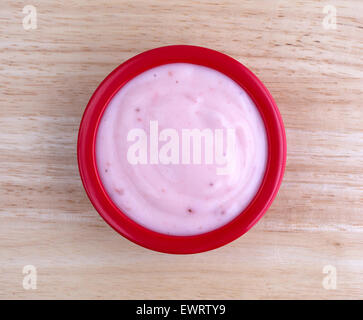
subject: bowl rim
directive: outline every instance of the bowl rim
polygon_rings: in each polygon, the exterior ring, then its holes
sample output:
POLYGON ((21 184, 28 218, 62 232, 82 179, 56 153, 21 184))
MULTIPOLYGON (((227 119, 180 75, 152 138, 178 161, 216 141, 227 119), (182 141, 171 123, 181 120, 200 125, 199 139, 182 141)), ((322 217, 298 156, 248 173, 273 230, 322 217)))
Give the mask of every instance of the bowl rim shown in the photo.
POLYGON ((90 200, 96 210, 107 223, 120 234, 131 241, 146 248, 160 252, 178 254, 186 254, 197 253, 212 250, 227 244, 238 238, 249 230, 264 215, 276 196, 282 181, 286 162, 286 140, 285 131, 282 119, 276 104, 268 90, 258 78, 246 67, 236 60, 227 55, 217 51, 203 47, 186 45, 173 45, 152 49, 139 54, 124 62, 111 72, 101 83, 92 95, 84 112, 79 128, 77 146, 77 155, 79 172, 83 185, 90 200), (96 163, 95 150, 96 135, 101 117, 113 96, 129 81, 146 70, 169 63, 190 63, 205 66, 221 72, 235 81, 246 91, 254 102, 263 119, 267 135, 268 155, 264 177, 259 189, 252 201, 241 213, 228 223, 217 229, 201 234, 189 236, 176 236, 159 233, 146 228, 135 222, 120 210, 112 201, 105 190, 99 177, 96 163))

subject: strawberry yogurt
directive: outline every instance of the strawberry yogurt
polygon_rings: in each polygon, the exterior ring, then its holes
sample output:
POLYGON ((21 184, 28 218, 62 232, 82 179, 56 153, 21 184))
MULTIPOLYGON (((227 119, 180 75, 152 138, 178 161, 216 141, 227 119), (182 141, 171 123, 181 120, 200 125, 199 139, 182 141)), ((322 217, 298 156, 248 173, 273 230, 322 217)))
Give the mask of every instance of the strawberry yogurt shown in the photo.
POLYGON ((165 234, 185 236, 200 234, 219 228, 232 220, 244 210, 254 197, 260 186, 265 172, 267 157, 267 139, 263 121, 254 103, 245 91, 231 79, 218 71, 198 65, 183 63, 173 63, 151 69, 135 77, 119 90, 110 101, 100 121, 96 142, 96 159, 99 176, 105 190, 116 206, 130 218, 146 228, 165 234), (199 156, 196 147, 200 147, 199 156), (191 136, 192 132, 198 136, 191 136))

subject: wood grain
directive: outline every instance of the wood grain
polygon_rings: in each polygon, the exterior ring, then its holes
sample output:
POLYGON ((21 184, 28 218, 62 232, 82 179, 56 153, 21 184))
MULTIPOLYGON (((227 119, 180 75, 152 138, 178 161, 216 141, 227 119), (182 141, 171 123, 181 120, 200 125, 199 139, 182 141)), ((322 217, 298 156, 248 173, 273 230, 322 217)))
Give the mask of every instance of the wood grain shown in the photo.
POLYGON ((134 0, 130 1, 47 1, 41 0, 17 1, 3 0, 0 9, 0 189, 0 298, 125 298, 211 298, 215 299, 232 298, 285 298, 308 299, 363 298, 363 80, 363 2, 359 0, 303 1, 280 0, 248 1, 235 0, 217 1, 134 0), (103 78, 123 61, 142 51, 167 44, 193 44, 214 48, 232 56, 254 71, 270 90, 280 109, 287 130, 288 152, 286 174, 278 197, 264 218, 247 234, 229 245, 204 254, 179 256, 155 253, 134 245, 117 234, 101 219, 88 200, 80 182, 76 160, 76 137, 81 116, 91 94, 103 78), (30 4, 37 8, 39 27, 35 30, 24 30, 22 24, 24 6, 30 4), (33 264, 38 272, 37 290, 23 290, 23 266, 33 264), (327 290, 322 286, 324 265, 331 265, 337 268, 337 290, 327 290), (323 7, 329 3, 337 8, 337 30, 326 30, 322 24, 324 18, 323 7))

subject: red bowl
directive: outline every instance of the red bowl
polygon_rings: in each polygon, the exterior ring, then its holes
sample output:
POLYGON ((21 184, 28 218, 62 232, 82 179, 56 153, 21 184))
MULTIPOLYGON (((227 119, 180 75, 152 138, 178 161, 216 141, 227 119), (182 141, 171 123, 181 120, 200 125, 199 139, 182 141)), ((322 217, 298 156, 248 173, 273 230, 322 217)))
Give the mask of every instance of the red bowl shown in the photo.
POLYGON ((123 63, 107 76, 93 94, 85 110, 79 129, 77 152, 80 175, 85 189, 92 204, 105 221, 119 233, 128 239, 144 247, 157 251, 176 254, 186 254, 203 252, 220 247, 236 239, 249 230, 264 214, 271 204, 277 193, 281 183, 284 171, 286 159, 286 140, 283 122, 277 107, 271 95, 259 79, 248 69, 240 63, 229 56, 213 50, 196 46, 177 45, 157 48, 141 53, 123 63), (96 165, 95 150, 96 135, 99 123, 103 113, 114 94, 130 80, 141 73, 151 68, 168 63, 189 63, 209 67, 221 72, 235 81, 249 94, 260 112, 266 128, 268 145, 268 155, 265 175, 258 192, 245 210, 229 223, 215 230, 202 234, 190 236, 175 236, 163 234, 150 230, 138 224, 122 212, 112 201, 105 190, 100 179, 96 165))

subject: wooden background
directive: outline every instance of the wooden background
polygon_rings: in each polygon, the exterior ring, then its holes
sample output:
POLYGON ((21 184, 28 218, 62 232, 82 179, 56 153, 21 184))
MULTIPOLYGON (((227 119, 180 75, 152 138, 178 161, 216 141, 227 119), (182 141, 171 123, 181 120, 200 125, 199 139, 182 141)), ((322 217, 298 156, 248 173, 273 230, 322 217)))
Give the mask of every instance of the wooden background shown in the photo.
POLYGON ((34 0, 20 1, 2 0, 0 9, 0 298, 199 298, 203 299, 280 298, 363 298, 363 80, 363 0, 324 1, 258 0, 193 1, 157 0, 104 1, 98 0, 56 1, 34 0), (288 146, 286 174, 278 197, 264 218, 247 234, 229 245, 204 254, 181 256, 161 254, 144 249, 122 238, 101 219, 88 200, 81 184, 76 163, 76 139, 80 119, 90 96, 104 77, 123 61, 142 51, 167 44, 186 44, 201 45, 219 50, 239 60, 257 74, 270 90, 278 105, 286 126, 288 146), (38 281, 36 290, 24 290, 22 268, 29 264, 37 267, 38 281), (37 8, 37 30, 24 30, 22 8, 30 4, 37 8), (326 30, 322 24, 324 18, 323 7, 329 4, 337 7, 337 28, 326 30), (325 276, 323 267, 330 264, 337 269, 337 290, 325 290, 322 283, 325 276))

